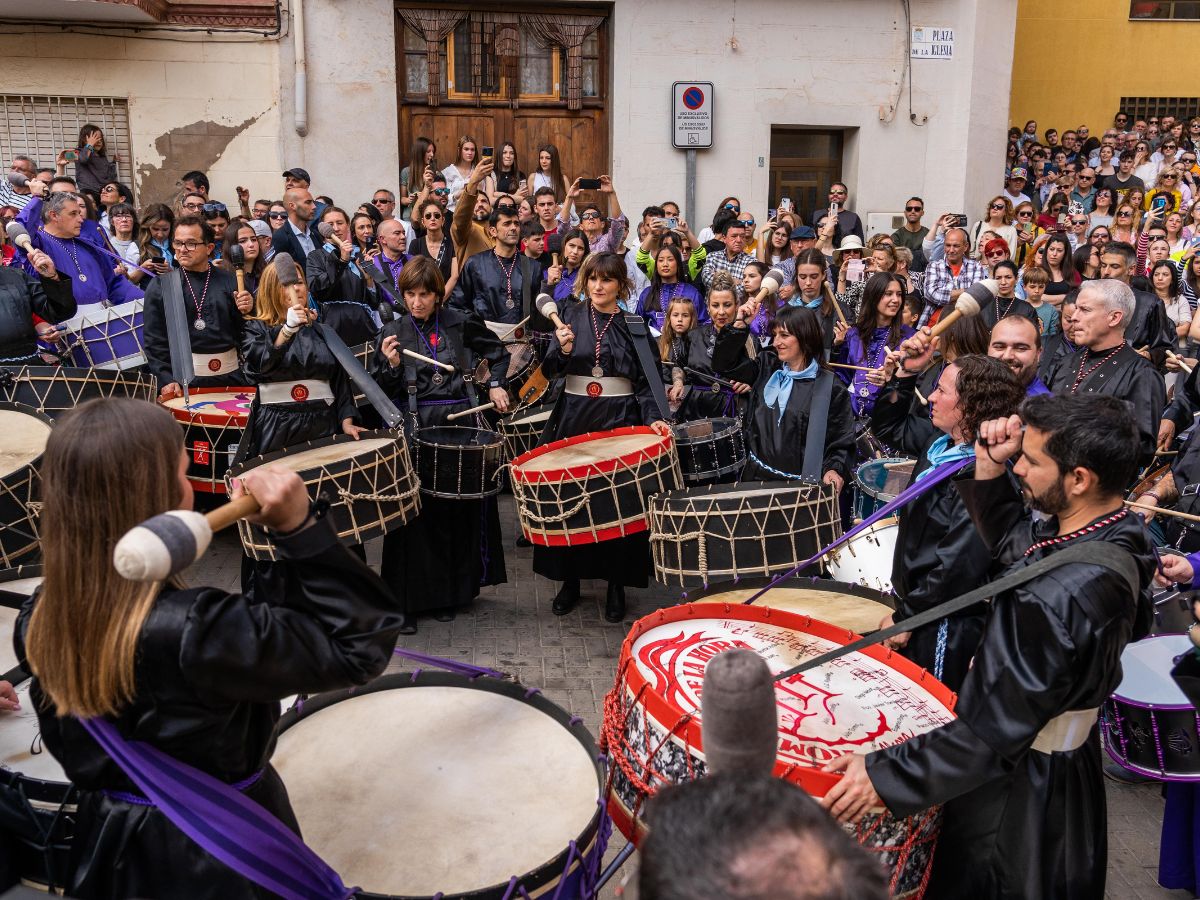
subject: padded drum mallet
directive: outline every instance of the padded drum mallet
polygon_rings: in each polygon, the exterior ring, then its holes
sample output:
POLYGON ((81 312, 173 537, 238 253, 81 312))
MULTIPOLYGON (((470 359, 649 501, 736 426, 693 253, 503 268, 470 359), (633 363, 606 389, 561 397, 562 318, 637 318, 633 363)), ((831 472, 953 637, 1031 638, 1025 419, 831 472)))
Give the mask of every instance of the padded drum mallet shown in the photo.
POLYGON ((247 494, 205 514, 189 510, 174 510, 154 516, 125 533, 117 543, 113 555, 114 567, 121 576, 132 581, 142 582, 163 581, 187 568, 204 555, 210 545, 213 534, 233 524, 238 520, 260 511, 259 502, 252 496, 247 494))

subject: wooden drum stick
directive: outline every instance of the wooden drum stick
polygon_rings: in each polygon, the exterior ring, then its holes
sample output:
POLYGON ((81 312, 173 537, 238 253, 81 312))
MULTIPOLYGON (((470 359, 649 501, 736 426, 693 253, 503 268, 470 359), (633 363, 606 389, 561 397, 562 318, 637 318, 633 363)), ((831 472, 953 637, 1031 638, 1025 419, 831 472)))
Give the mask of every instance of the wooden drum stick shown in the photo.
POLYGON ((415 352, 405 348, 401 350, 403 354, 409 357, 426 363, 450 372, 456 371, 454 366, 447 364, 415 352))
POLYGON ((446 417, 448 421, 454 420, 488 410, 495 407, 495 402, 490 402, 447 415, 446 417))

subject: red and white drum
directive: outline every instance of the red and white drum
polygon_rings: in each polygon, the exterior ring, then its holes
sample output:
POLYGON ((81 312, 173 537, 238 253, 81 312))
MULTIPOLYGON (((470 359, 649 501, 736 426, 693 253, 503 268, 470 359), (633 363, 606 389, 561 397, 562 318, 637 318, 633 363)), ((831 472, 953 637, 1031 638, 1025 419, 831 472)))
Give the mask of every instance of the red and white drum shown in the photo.
POLYGON ((646 531, 648 497, 681 486, 682 478, 672 436, 663 436, 646 426, 631 426, 558 440, 534 449, 515 458, 511 465, 512 488, 523 532, 531 542, 547 546, 567 546, 603 542, 646 531))
POLYGON ((190 404, 186 404, 182 396, 160 401, 181 425, 185 434, 185 449, 189 456, 188 479, 196 491, 219 494, 228 493, 223 477, 232 464, 245 430, 254 393, 253 388, 230 388, 215 387, 189 389, 190 404))
MULTIPOLYGON (((623 644, 615 686, 605 699, 601 741, 610 757, 609 810, 619 829, 637 843, 644 832, 642 809, 646 797, 667 785, 693 780, 706 774, 700 718, 702 682, 706 663, 723 650, 748 648, 764 658, 774 673, 852 641, 855 633, 805 616, 766 607, 697 602, 661 610, 636 622, 623 644)), ((886 748, 952 721, 955 695, 924 670, 891 651, 874 646, 776 684, 780 737, 775 773, 819 798, 841 777, 819 771, 827 761, 844 754, 886 748)), ((894 897, 919 897, 926 886, 940 824, 940 808, 900 820, 885 812, 867 815, 852 831, 862 845, 876 854, 889 873, 894 897)))

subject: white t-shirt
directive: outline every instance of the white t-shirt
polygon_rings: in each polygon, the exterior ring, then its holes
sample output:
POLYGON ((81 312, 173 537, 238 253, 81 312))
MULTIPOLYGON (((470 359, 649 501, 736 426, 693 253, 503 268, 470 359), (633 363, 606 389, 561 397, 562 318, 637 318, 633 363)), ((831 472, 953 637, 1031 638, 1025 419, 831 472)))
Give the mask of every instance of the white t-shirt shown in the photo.
POLYGON ((446 180, 446 187, 450 190, 449 201, 447 209, 452 213, 456 207, 458 197, 465 186, 468 179, 462 175, 453 163, 441 171, 446 180))

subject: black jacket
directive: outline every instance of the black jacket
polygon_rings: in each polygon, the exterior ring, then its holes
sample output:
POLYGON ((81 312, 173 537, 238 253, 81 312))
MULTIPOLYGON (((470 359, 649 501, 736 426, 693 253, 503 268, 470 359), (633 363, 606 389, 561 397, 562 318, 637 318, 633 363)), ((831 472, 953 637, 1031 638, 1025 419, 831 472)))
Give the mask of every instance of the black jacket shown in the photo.
POLYGON ((33 278, 16 267, 0 267, 0 359, 11 360, 19 364, 27 358, 30 363, 38 362, 33 314, 37 315, 49 322, 59 323, 76 315, 77 306, 73 296, 71 279, 62 274, 58 279, 33 278))
POLYGON ((374 338, 378 331, 375 318, 378 314, 378 290, 362 278, 361 259, 344 262, 336 250, 321 243, 304 261, 306 276, 310 293, 320 309, 320 321, 331 326, 348 346, 360 345, 374 338))
MULTIPOLYGON (((235 275, 213 266, 207 294, 203 292, 204 274, 180 270, 180 277, 190 281, 195 297, 204 296, 203 318, 206 328, 197 331, 191 324, 197 317, 197 310, 187 286, 183 285, 184 306, 190 342, 189 353, 221 353, 239 346, 244 325, 244 319, 233 298, 237 289, 235 275)), ((165 277, 153 279, 145 293, 143 335, 147 365, 161 387, 175 381, 171 368, 170 347, 165 317, 163 287, 165 277)), ((208 376, 197 371, 192 386, 244 385, 248 383, 240 369, 223 376, 208 376)))
MULTIPOLYGON (((271 244, 273 253, 287 252, 299 264, 303 266, 308 255, 292 229, 290 220, 285 220, 284 224, 272 233, 271 244)), ((319 249, 324 242, 319 233, 315 217, 307 229, 315 249, 319 249)))

